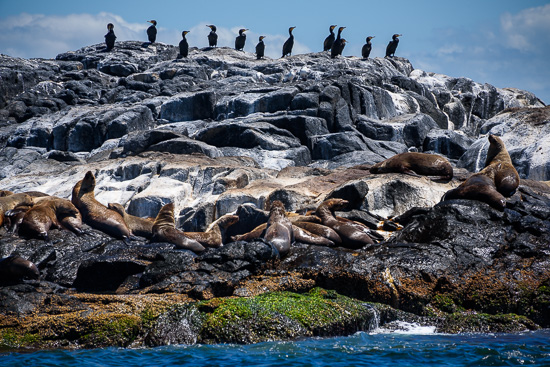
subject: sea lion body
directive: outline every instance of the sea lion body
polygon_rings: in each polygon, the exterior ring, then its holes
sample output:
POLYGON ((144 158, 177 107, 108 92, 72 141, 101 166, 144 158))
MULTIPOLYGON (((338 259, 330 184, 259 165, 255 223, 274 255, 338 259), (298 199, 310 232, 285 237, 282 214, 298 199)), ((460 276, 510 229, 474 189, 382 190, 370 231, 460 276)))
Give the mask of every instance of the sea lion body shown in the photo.
POLYGON ((0 226, 4 225, 5 217, 5 212, 11 210, 20 205, 26 205, 30 206, 34 205, 34 201, 33 201, 32 197, 24 193, 17 193, 19 194, 14 194, 2 197, 0 197, 0 226))
POLYGON ((223 246, 225 236, 225 232, 228 227, 238 222, 239 217, 235 215, 226 214, 216 220, 217 221, 212 222, 204 232, 184 232, 186 236, 197 241, 202 245, 208 247, 217 248, 223 246))
POLYGON ((494 208, 502 211, 505 207, 506 203, 504 196, 498 192, 492 178, 485 175, 480 172, 471 176, 455 189, 450 190, 445 193, 441 201, 445 201, 455 199, 470 199, 485 202, 494 208))
POLYGON ((316 211, 317 216, 321 218, 323 225, 330 227, 338 233, 342 240, 342 246, 349 248, 356 249, 362 248, 366 245, 374 244, 374 242, 369 235, 370 231, 367 227, 359 223, 342 218, 338 218, 334 216, 333 211, 345 208, 348 204, 348 201, 341 199, 329 199, 320 204, 316 211))
POLYGON ((264 240, 268 241, 276 247, 281 257, 286 256, 290 251, 291 245, 294 241, 294 236, 291 222, 286 215, 284 206, 281 201, 275 200, 272 204, 270 210, 270 215, 267 224, 264 236, 264 240))
POLYGON ((330 227, 321 224, 310 222, 297 221, 292 224, 299 227, 305 230, 318 236, 323 237, 329 240, 335 244, 341 244, 342 240, 338 233, 330 227))
POLYGON ((0 260, 0 283, 15 283, 19 282, 23 279, 38 279, 40 275, 39 271, 35 264, 19 256, 14 255, 0 260))
POLYGON ((49 241, 48 232, 51 228, 63 228, 68 229, 78 234, 82 232, 81 227, 82 223, 80 214, 78 210, 69 200, 51 196, 42 199, 35 205, 26 212, 18 229, 20 235, 28 237, 37 237, 49 241))
POLYGON ((174 211, 174 203, 169 203, 162 207, 157 216, 153 225, 153 235, 151 241, 160 242, 168 242, 176 245, 177 248, 186 249, 196 252, 201 252, 205 250, 205 247, 195 240, 186 236, 184 232, 175 228, 174 211))
POLYGON ((95 178, 91 171, 88 171, 83 180, 79 181, 73 188, 71 201, 78 209, 81 213, 84 221, 93 228, 97 229, 113 237, 120 239, 126 239, 132 237, 131 231, 126 224, 122 216, 117 212, 106 207, 95 199, 94 191, 96 183, 95 178))
POLYGON ((117 212, 122 216, 126 224, 130 230, 134 235, 144 237, 150 239, 153 234, 152 230, 154 221, 154 219, 144 218, 132 215, 127 213, 122 205, 117 203, 109 203, 108 208, 117 212))
POLYGON ((331 247, 335 246, 335 243, 327 238, 317 235, 306 230, 296 225, 292 225, 293 233, 295 240, 299 242, 316 245, 327 246, 331 247))
POLYGON ((451 165, 447 159, 436 154, 432 154, 413 152, 404 152, 396 155, 390 158, 376 164, 370 168, 370 172, 374 174, 381 173, 402 173, 416 176, 420 175, 427 176, 441 176, 442 179, 449 180, 453 178, 453 170, 451 165))
POLYGON ((493 176, 495 186, 498 192, 504 196, 509 197, 513 195, 519 185, 520 178, 517 171, 513 165, 512 161, 503 141, 497 135, 490 135, 488 137, 490 144, 488 151, 484 170, 480 171, 489 176, 493 176))

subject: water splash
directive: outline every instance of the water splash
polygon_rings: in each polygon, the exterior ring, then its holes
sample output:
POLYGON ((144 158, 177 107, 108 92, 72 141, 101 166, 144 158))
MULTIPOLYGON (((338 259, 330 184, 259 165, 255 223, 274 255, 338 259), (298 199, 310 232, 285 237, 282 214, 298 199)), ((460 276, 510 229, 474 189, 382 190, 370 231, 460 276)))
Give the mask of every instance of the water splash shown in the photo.
POLYGON ((380 314, 379 310, 371 305, 364 303, 366 304, 362 304, 367 308, 372 311, 372 317, 369 322, 367 326, 367 330, 368 332, 372 332, 378 330, 380 326, 380 314))
POLYGON ((483 145, 482 145, 478 151, 475 163, 475 170, 473 171, 477 172, 484 168, 485 164, 483 162, 483 166, 481 166, 481 157, 486 145, 489 143, 488 139, 484 139, 483 145))

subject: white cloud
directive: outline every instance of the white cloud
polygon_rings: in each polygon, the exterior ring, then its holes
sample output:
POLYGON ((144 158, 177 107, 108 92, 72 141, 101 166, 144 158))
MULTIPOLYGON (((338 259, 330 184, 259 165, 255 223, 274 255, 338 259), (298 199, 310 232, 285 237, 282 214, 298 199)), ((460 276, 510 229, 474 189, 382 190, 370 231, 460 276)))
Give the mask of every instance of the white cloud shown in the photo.
POLYGON ((549 36, 550 30, 550 4, 542 6, 526 9, 516 14, 505 13, 501 17, 501 28, 504 34, 506 43, 510 47, 523 52, 536 51, 542 48, 550 46, 549 36))
MULTIPOLYGON (((11 56, 27 58, 37 57, 46 58, 53 58, 58 54, 90 45, 104 43, 103 37, 107 32, 106 26, 109 22, 114 24, 117 41, 134 40, 146 40, 146 29, 150 25, 145 18, 143 23, 129 23, 116 14, 103 12, 98 14, 72 14, 64 16, 47 16, 39 14, 24 14, 2 19, 3 30, 0 34, 0 52, 11 56)), ((191 31, 187 36, 190 47, 208 47, 207 36, 211 30, 205 26, 211 22, 201 22, 189 29, 185 29, 191 31)), ((275 58, 280 57, 283 43, 288 38, 288 34, 260 34, 266 36, 266 55, 275 58)), ((159 23, 157 41, 162 43, 178 45, 181 38, 181 33, 184 29, 167 29, 159 23)), ((238 34, 238 30, 243 26, 228 28, 218 27, 217 32, 219 36, 218 46, 234 47, 235 38, 238 34)), ((260 35, 251 30, 247 34, 246 52, 254 52, 260 35)), ((292 54, 311 52, 309 48, 296 40, 292 54)))

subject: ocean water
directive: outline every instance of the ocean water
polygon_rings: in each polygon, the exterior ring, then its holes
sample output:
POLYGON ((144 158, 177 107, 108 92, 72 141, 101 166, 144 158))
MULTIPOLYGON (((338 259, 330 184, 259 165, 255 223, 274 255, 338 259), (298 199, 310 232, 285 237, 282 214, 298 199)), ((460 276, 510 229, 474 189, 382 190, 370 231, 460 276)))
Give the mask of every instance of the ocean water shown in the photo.
POLYGON ((249 345, 224 344, 218 345, 180 345, 154 348, 126 349, 111 348, 88 350, 52 350, 24 353, 0 353, 0 366, 202 366, 336 366, 402 366, 550 366, 550 329, 540 331, 509 334, 464 334, 454 335, 434 333, 434 328, 417 326, 403 323, 399 330, 392 331, 360 332, 348 337, 326 338, 314 338, 291 342, 268 342, 249 345))

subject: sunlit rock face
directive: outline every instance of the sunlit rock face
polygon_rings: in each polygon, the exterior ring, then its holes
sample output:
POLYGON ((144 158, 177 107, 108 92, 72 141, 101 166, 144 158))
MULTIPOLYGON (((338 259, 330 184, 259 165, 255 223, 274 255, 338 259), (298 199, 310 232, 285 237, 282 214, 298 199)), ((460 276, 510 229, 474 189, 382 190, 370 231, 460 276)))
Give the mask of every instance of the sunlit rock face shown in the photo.
MULTIPOLYGON (((435 294, 468 294, 466 274, 504 274, 503 287, 510 294, 532 294, 548 283, 549 187, 540 181, 550 181, 549 109, 531 93, 418 70, 410 61, 399 57, 362 60, 356 56, 331 59, 327 53, 314 53, 283 58, 256 60, 255 55, 227 48, 191 49, 188 58, 177 59, 178 47, 159 43, 143 47, 140 41, 118 42, 112 52, 102 52, 104 45, 95 45, 58 55, 55 60, 26 60, 0 55, 0 189, 16 192, 35 191, 70 199, 74 185, 90 170, 96 178, 95 197, 101 204, 120 203, 130 215, 154 218, 165 204, 174 202, 174 225, 185 232, 203 232, 217 219, 233 212, 240 220, 228 229, 224 246, 198 254, 175 248, 173 244, 133 239, 131 245, 85 225, 86 234, 79 236, 64 230, 51 230, 51 242, 24 238, 0 228, 0 258, 16 253, 37 263, 43 282, 80 291, 150 294, 176 292, 197 299, 259 293, 267 289, 290 290, 323 286, 360 299, 386 303, 421 314, 435 294), (376 246, 355 251, 295 243, 287 257, 281 260, 275 248, 265 241, 231 241, 231 236, 245 233, 268 221, 270 204, 280 200, 287 211, 310 215, 327 198, 346 199, 350 204, 336 215, 366 224, 375 234, 376 246), (484 167, 489 133, 501 136, 522 179, 518 192, 510 198, 504 211, 498 211, 484 203, 471 200, 440 201, 444 194, 484 167), (454 179, 446 183, 431 177, 398 173, 370 174, 370 166, 403 152, 422 152, 443 155, 454 167, 454 179), (533 283, 513 283, 520 262, 532 264, 533 283), (280 277, 276 288, 252 287, 262 276, 280 277), (298 277, 287 284, 288 273, 298 277)), ((517 302, 510 296, 501 311, 538 315, 540 324, 550 325, 541 301, 534 311, 512 309, 517 302)), ((499 288, 487 290, 480 300, 503 298, 499 288)), ((472 309, 485 312, 490 302, 469 300, 472 309)), ((40 306, 40 296, 25 306, 28 313, 40 306)), ((497 284, 490 277, 477 283, 497 284)))

